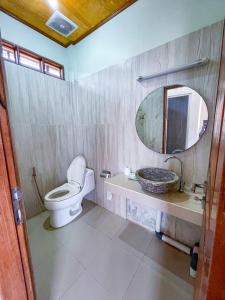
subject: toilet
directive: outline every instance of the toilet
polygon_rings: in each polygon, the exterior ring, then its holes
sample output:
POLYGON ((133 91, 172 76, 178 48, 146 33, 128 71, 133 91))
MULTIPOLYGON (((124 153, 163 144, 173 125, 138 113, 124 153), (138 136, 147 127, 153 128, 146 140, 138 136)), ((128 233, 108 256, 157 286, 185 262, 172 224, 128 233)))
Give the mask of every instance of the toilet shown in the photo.
POLYGON ((44 198, 45 208, 50 211, 50 225, 55 228, 61 227, 69 223, 81 214, 82 208, 81 204, 84 197, 88 194, 95 189, 94 172, 93 170, 86 168, 86 163, 85 159, 82 155, 78 155, 72 162, 69 167, 67 171, 67 183, 60 186, 47 193, 44 198))

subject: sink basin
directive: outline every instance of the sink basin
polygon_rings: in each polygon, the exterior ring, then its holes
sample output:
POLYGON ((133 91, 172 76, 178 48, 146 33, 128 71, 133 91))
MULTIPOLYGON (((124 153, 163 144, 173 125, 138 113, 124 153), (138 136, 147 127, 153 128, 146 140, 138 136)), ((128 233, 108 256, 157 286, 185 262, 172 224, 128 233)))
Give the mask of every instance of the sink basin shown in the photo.
POLYGON ((179 178, 175 172, 166 169, 158 168, 144 168, 136 171, 136 176, 138 181, 144 190, 148 191, 149 192, 158 194, 165 193, 172 189, 177 188, 177 183, 179 179, 179 178))

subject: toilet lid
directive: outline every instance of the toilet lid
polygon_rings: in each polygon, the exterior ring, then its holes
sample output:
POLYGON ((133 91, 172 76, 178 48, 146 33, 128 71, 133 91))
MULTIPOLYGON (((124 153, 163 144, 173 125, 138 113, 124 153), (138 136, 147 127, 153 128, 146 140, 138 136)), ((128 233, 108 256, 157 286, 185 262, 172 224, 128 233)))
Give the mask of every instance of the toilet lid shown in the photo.
POLYGON ((86 171, 86 162, 85 158, 81 155, 78 155, 71 163, 68 169, 67 173, 67 177, 68 183, 73 184, 78 184, 81 188, 83 187, 85 171, 86 171))

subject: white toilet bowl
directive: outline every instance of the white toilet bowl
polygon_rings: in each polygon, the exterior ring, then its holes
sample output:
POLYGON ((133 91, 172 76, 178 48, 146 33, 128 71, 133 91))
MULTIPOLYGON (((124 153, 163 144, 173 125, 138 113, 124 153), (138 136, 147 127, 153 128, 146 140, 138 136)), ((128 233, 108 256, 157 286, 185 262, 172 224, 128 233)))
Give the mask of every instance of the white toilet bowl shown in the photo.
POLYGON ((69 168, 67 172, 67 176, 68 182, 46 194, 44 200, 45 206, 50 212, 50 223, 52 227, 57 228, 61 227, 67 224, 73 220, 82 212, 82 208, 81 204, 84 197, 92 191, 94 190, 95 186, 94 175, 94 171, 86 168, 86 164, 84 158, 81 156, 79 156, 74 159, 69 168))

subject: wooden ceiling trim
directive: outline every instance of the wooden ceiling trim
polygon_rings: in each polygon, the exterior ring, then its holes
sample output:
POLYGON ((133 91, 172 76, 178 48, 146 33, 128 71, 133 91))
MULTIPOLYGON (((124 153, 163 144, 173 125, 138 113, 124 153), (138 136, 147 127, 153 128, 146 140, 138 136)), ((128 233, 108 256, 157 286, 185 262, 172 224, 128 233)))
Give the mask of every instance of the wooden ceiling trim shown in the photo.
POLYGON ((133 4, 137 1, 139 0, 131 0, 129 1, 120 9, 115 12, 115 13, 101 21, 101 22, 94 27, 92 28, 79 38, 74 42, 72 44, 74 45, 78 43, 83 39, 100 27, 109 21, 124 10, 133 4))
POLYGON ((26 12, 26 6, 20 6, 25 0, 18 0, 18 10, 15 2, 15 7, 10 1, 6 0, 4 6, 4 0, 0 5, 0 10, 8 15, 57 43, 66 48, 71 45, 75 45, 94 31, 117 15, 138 0, 128 0, 112 1, 107 0, 100 2, 93 0, 87 1, 85 7, 85 1, 79 1, 75 2, 76 6, 72 6, 72 2, 64 0, 59 0, 59 11, 62 13, 78 25, 78 29, 68 37, 60 35, 51 29, 45 26, 45 23, 50 15, 49 7, 45 8, 42 4, 37 11, 31 9, 29 5, 26 12))

